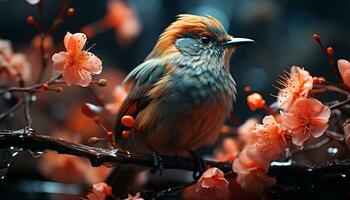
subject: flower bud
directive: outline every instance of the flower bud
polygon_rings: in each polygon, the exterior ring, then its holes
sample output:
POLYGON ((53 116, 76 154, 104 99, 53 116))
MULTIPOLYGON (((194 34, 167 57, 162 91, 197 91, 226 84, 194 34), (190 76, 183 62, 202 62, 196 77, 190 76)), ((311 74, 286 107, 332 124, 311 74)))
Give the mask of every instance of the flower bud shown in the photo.
POLYGON ((260 94, 256 93, 254 93, 250 95, 247 98, 247 103, 251 110, 255 111, 255 110, 264 108, 266 104, 265 100, 263 98, 260 94))
POLYGON ((107 84, 107 80, 105 79, 99 79, 98 81, 98 85, 101 87, 105 87, 107 84))

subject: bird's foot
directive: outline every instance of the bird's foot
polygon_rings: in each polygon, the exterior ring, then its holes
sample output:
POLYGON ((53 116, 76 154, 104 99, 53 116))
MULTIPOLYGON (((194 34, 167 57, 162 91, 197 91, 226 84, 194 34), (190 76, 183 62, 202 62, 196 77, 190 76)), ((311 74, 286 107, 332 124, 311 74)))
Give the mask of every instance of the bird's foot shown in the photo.
POLYGON ((150 172, 153 174, 155 174, 155 173, 159 172, 159 175, 162 175, 163 173, 164 168, 163 164, 162 159, 159 153, 152 148, 150 146, 151 152, 151 154, 154 160, 154 163, 153 167, 150 172))
POLYGON ((195 171, 193 171, 193 175, 192 175, 194 180, 198 180, 200 178, 204 171, 206 166, 205 165, 204 160, 196 153, 194 151, 190 150, 189 152, 190 154, 193 158, 196 163, 197 166, 197 170, 195 171))

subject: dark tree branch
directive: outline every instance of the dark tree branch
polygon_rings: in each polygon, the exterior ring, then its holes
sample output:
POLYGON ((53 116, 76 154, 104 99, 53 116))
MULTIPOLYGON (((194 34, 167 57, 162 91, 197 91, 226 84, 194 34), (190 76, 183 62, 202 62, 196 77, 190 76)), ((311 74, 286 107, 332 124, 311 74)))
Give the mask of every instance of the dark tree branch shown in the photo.
MULTIPOLYGON (((5 131, 0 131, 0 149, 12 147, 18 147, 35 152, 54 151, 63 154, 73 155, 88 158, 93 166, 108 165, 112 165, 117 163, 122 164, 134 164, 148 168, 152 168, 154 164, 154 157, 150 155, 132 153, 126 150, 97 148, 70 142, 61 139, 43 135, 36 133, 32 128, 27 128, 25 129, 5 131)), ((168 156, 162 155, 161 157, 164 165, 164 169, 180 169, 194 171, 198 169, 197 162, 189 158, 177 156, 168 156)), ((225 172, 232 171, 232 164, 230 163, 217 162, 205 160, 205 164, 214 167, 218 168, 225 172)))
MULTIPOLYGON (((34 152, 56 151, 61 154, 67 154, 88 158, 93 166, 99 166, 103 165, 112 166, 115 164, 133 164, 147 168, 154 168, 154 159, 153 155, 131 153, 129 151, 117 149, 107 149, 92 147, 85 145, 69 142, 62 139, 52 137, 39 134, 29 127, 24 129, 16 130, 0 131, 0 149, 12 147, 17 147, 34 152)), ((337 175, 348 177, 350 170, 350 159, 339 161, 330 161, 320 165, 312 165, 310 166, 298 165, 292 162, 275 162, 270 166, 269 175, 277 178, 279 184, 288 184, 285 186, 272 188, 273 193, 277 193, 281 194, 290 192, 291 188, 300 188, 299 186, 326 180, 328 176, 337 175)), ((161 155, 163 162, 164 169, 179 169, 193 171, 198 170, 198 162, 189 158, 177 156, 169 156, 161 155)), ((204 160, 205 165, 219 168, 226 174, 230 174, 231 178, 236 176, 232 170, 232 163, 226 162, 217 162, 204 160)), ((175 193, 182 189, 189 184, 194 184, 192 182, 185 185, 165 190, 158 193, 154 193, 155 197, 160 197, 175 193)))

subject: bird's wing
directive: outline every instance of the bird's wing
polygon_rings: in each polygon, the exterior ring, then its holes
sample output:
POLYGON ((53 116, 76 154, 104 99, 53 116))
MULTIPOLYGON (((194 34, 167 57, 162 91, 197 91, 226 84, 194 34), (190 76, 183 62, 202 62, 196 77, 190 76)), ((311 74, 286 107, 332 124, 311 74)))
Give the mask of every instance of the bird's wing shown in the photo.
POLYGON ((162 77, 166 74, 166 64, 158 59, 150 59, 141 64, 131 71, 124 80, 123 83, 134 81, 133 86, 128 96, 124 101, 119 111, 117 116, 115 128, 114 139, 118 140, 121 136, 123 131, 125 128, 121 123, 121 118, 126 115, 130 115, 136 118, 137 114, 148 105, 150 99, 148 95, 149 91, 153 88, 155 83, 162 77))

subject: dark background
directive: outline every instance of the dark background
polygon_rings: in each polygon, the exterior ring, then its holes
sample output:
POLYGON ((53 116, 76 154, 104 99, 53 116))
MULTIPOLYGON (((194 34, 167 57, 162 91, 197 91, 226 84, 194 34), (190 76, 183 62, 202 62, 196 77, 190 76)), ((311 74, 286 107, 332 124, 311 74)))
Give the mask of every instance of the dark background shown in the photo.
MULTIPOLYGON (((350 29, 350 1, 346 0, 339 1, 285 0, 201 0, 184 0, 180 1, 170 0, 129 0, 128 2, 135 10, 142 26, 142 30, 138 37, 128 46, 122 46, 116 41, 114 30, 109 30, 93 38, 88 42, 98 44, 91 50, 103 60, 104 69, 112 68, 121 70, 126 73, 142 62, 147 55, 152 49, 158 37, 169 24, 174 21, 177 14, 186 13, 204 15, 209 14, 219 19, 227 29, 229 33, 235 36, 251 38, 256 41, 255 45, 239 49, 233 57, 231 64, 231 72, 237 83, 238 96, 234 111, 241 122, 248 117, 256 114, 249 110, 245 100, 246 95, 243 91, 244 86, 248 86, 264 95, 269 103, 273 103, 275 99, 269 94, 277 94, 277 90, 272 87, 279 75, 289 70, 290 66, 295 65, 304 66, 313 76, 323 76, 330 80, 336 81, 327 62, 326 55, 312 38, 313 33, 318 33, 321 37, 325 47, 333 46, 336 58, 350 58, 350 41, 349 37, 350 29)), ((21 0, 8 0, 0 4, 0 39, 10 39, 16 49, 26 49, 36 31, 25 22, 28 15, 37 16, 36 8, 21 0)), ((83 26, 99 20, 106 15, 106 0, 74 0, 71 5, 77 12, 59 29, 53 34, 55 43, 61 43, 64 36, 67 31, 74 33, 79 32, 83 26)), ((50 24, 57 14, 60 6, 61 1, 55 0, 45 0, 45 5, 46 27, 50 24)), ((1 191, 6 192, 11 191, 16 193, 16 187, 26 188, 17 184, 27 184, 32 190, 35 182, 14 183, 10 188, 0 183, 1 191)), ((41 175, 34 173, 25 174, 26 178, 35 178, 41 175)), ((26 199, 38 199, 37 195, 33 197, 27 194, 26 199)), ((15 195, 7 199, 13 199, 15 195)), ((13 176, 18 178, 18 174, 13 176)), ((45 196, 41 199, 49 198, 45 196)), ((47 187, 56 187, 52 185, 47 187)))

